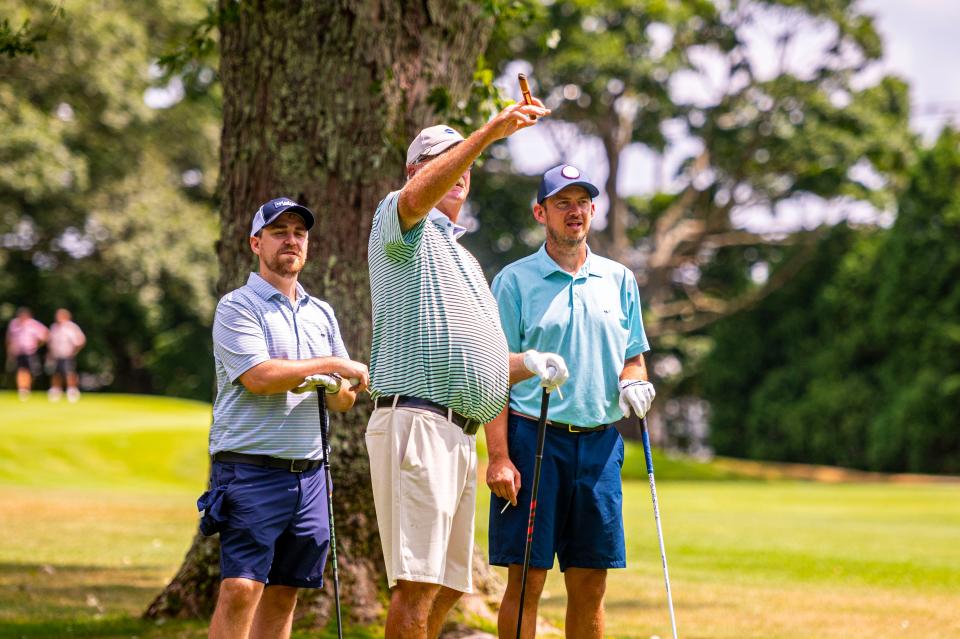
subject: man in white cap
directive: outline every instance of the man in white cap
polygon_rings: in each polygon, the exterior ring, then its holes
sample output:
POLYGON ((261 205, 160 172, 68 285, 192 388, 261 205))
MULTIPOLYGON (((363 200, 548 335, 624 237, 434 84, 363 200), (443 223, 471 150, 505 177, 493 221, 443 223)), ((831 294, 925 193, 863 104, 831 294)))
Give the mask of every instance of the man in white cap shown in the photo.
POLYGON ((481 424, 500 414, 508 397, 508 351, 494 299, 479 264, 456 240, 466 230, 456 223, 470 188, 470 166, 490 143, 528 127, 550 112, 539 102, 509 106, 466 139, 448 125, 436 125, 420 131, 409 147, 406 160, 407 185, 383 198, 374 216, 369 243, 369 262, 373 317, 371 360, 371 390, 376 406, 365 434, 375 503, 391 598, 385 632, 386 639, 422 639, 438 637, 445 616, 463 592, 472 592, 472 558, 476 479, 475 434, 481 424))

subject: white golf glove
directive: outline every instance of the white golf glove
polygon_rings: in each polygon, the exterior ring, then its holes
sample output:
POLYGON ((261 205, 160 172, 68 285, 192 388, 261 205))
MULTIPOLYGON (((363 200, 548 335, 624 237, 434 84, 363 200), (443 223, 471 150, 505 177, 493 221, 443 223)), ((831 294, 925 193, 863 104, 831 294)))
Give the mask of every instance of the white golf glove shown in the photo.
POLYGON ((619 402, 619 406, 623 412, 625 417, 630 417, 631 413, 631 408, 638 418, 643 418, 649 410, 656 395, 654 387, 650 382, 642 380, 629 379, 627 380, 622 380, 619 385, 620 391, 619 402))
POLYGON ((342 378, 338 375, 317 374, 306 377, 301 385, 291 390, 291 392, 298 394, 312 391, 318 388, 323 388, 325 392, 331 394, 339 392, 342 382, 342 378))
POLYGON ((548 392, 552 392, 568 380, 569 374, 566 364, 560 355, 553 353, 541 353, 534 350, 529 350, 524 353, 523 362, 526 368, 540 379, 540 385, 546 388, 548 392))

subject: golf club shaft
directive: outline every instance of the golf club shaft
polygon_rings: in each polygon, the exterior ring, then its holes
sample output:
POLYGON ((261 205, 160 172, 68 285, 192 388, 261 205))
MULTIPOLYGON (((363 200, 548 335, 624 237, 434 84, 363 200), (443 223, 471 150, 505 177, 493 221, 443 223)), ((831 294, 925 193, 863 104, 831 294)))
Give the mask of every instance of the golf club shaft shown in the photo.
POLYGON ((334 585, 335 609, 337 624, 337 633, 338 639, 343 639, 339 585, 337 551, 332 493, 332 477, 330 461, 331 453, 329 443, 329 417, 326 407, 325 390, 321 387, 317 387, 317 393, 321 427, 321 443, 324 454, 325 475, 327 499, 328 516, 330 535, 330 547, 334 585))
POLYGON ((537 430, 537 442, 533 482, 531 492, 531 499, 529 513, 527 535, 521 581, 521 588, 519 602, 516 639, 521 639, 522 622, 527 576, 531 558, 538 491, 545 440, 546 425, 549 397, 547 389, 542 390, 541 407, 537 430))
POLYGON ((670 617, 673 635, 673 639, 678 639, 677 629, 674 612, 664 541, 662 530, 655 484, 654 473, 650 441, 645 415, 640 421, 645 459, 652 496, 653 507, 664 575, 670 617))

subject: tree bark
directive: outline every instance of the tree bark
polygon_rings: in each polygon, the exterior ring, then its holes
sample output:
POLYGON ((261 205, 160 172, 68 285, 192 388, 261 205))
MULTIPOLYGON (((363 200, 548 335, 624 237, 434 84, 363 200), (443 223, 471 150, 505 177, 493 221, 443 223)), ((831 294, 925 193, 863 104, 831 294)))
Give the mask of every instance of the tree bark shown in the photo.
MULTIPOLYGON (((476 6, 456 0, 429 0, 417 3, 392 1, 262 0, 239 3, 220 0, 221 76, 223 91, 220 191, 219 296, 244 283, 254 264, 247 237, 251 217, 262 202, 283 194, 309 207, 318 217, 311 232, 308 261, 300 280, 308 292, 332 304, 352 358, 368 361, 371 330, 367 246, 372 217, 379 200, 402 185, 405 147, 414 134, 437 119, 426 99, 431 90, 442 86, 456 102, 466 98, 477 58, 489 39, 493 21, 476 6)), ((351 413, 331 419, 335 508, 342 601, 356 621, 367 622, 379 615, 383 567, 362 433, 371 408, 362 400, 351 413)), ((209 615, 215 602, 218 574, 216 540, 197 535, 178 574, 145 613, 147 617, 209 615)), ((327 620, 329 598, 304 590, 298 614, 313 615, 321 626, 327 620)))

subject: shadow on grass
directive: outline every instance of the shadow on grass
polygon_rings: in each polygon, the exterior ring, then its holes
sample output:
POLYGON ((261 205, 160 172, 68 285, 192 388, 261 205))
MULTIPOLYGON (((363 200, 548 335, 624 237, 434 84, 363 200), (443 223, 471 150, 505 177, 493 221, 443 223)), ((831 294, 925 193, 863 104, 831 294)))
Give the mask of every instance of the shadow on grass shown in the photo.
MULTIPOLYGON (((101 566, 61 566, 46 564, 0 563, 0 639, 82 637, 86 638, 201 639, 207 635, 207 620, 176 620, 148 621, 140 618, 141 613, 160 591, 168 576, 166 567, 150 566, 107 567, 101 566)), ((311 627, 311 618, 295 622, 293 639, 331 639, 337 637, 334 619, 322 631, 311 627)), ((369 628, 347 625, 343 636, 359 639, 371 639, 382 635, 382 628, 375 626, 369 628)))
POLYGON ((193 638, 205 636, 205 623, 201 621, 171 621, 159 625, 139 618, 140 613, 161 588, 168 568, 152 566, 107 567, 101 566, 60 566, 45 564, 2 563, 0 567, 0 639, 19 637, 145 637, 193 638))

